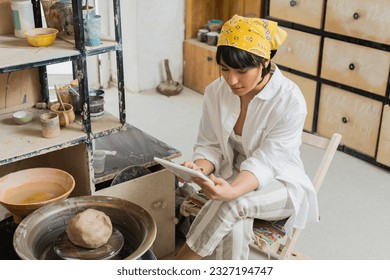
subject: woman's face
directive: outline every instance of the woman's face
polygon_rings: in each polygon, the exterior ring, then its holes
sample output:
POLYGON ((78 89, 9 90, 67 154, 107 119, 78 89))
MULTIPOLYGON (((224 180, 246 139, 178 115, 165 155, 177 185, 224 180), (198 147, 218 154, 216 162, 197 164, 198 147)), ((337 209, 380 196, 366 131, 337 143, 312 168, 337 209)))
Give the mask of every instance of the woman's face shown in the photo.
POLYGON ((263 86, 259 83, 262 79, 262 68, 263 70, 262 64, 255 68, 239 69, 232 68, 225 65, 222 60, 220 65, 221 71, 223 77, 226 81, 235 95, 239 96, 243 96, 249 93, 257 94, 263 86))

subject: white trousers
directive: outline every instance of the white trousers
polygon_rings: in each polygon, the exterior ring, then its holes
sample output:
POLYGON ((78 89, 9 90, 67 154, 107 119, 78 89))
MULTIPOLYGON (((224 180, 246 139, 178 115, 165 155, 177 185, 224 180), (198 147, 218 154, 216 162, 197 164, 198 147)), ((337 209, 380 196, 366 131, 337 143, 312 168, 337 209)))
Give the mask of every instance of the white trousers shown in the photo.
POLYGON ((193 222, 187 236, 187 244, 194 252, 203 257, 211 255, 216 259, 248 259, 249 253, 249 245, 253 239, 253 223, 254 219, 260 219, 272 221, 279 220, 289 217, 294 213, 294 208, 289 196, 285 185, 281 181, 273 180, 270 184, 263 186, 240 197, 238 199, 226 202, 222 201, 209 200, 203 207, 193 222))

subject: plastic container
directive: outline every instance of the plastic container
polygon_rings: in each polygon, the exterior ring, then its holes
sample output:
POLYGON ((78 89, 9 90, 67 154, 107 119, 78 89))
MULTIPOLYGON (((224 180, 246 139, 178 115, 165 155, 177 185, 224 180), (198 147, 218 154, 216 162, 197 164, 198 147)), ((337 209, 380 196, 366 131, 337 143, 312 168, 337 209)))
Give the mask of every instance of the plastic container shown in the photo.
POLYGON ((19 38, 25 38, 24 32, 30 29, 35 28, 35 24, 34 20, 33 9, 32 5, 31 0, 22 0, 18 1, 14 0, 11 3, 12 14, 14 29, 14 35, 19 38))
POLYGON ((104 151, 100 150, 95 150, 93 157, 94 161, 94 173, 97 174, 103 173, 105 169, 105 162, 106 154, 104 151))
POLYGON ((90 14, 89 16, 84 19, 85 40, 87 46, 99 46, 100 44, 101 23, 101 17, 100 15, 90 14))

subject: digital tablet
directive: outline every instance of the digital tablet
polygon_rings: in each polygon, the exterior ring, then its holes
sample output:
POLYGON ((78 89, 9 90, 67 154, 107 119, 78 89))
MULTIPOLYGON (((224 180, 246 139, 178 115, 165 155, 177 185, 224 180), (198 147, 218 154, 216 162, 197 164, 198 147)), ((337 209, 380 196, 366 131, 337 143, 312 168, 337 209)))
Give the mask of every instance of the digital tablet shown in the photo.
POLYGON ((169 161, 156 157, 154 157, 154 160, 162 165, 167 169, 173 173, 187 182, 192 182, 191 178, 193 177, 197 177, 202 179, 214 185, 214 182, 209 178, 201 172, 187 167, 185 167, 179 164, 169 161))

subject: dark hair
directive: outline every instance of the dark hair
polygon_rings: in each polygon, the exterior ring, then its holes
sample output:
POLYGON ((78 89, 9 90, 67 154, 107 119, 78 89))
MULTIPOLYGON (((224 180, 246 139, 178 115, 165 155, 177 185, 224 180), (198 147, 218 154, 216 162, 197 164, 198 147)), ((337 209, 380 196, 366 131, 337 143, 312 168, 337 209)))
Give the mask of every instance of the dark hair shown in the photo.
MULTIPOLYGON (((263 66, 263 70, 262 75, 263 77, 269 73, 271 67, 271 63, 267 66, 269 67, 265 67, 265 63, 267 59, 251 53, 234 47, 228 46, 218 46, 216 56, 216 60, 218 65, 220 65, 222 59, 226 65, 232 68, 236 69, 240 69, 253 68, 257 67, 261 64, 263 66)), ((276 50, 271 50, 271 59, 276 54, 276 50)))

